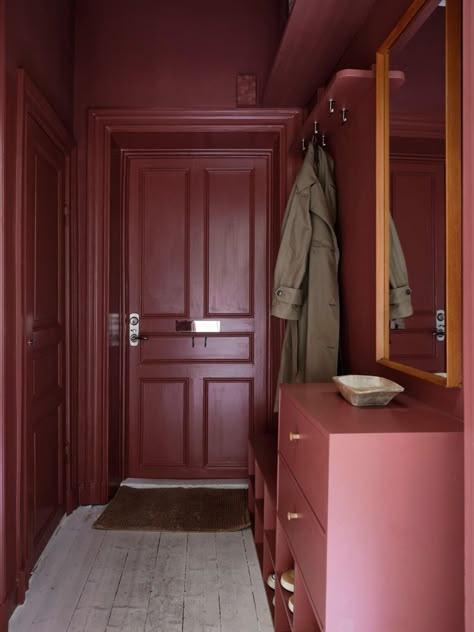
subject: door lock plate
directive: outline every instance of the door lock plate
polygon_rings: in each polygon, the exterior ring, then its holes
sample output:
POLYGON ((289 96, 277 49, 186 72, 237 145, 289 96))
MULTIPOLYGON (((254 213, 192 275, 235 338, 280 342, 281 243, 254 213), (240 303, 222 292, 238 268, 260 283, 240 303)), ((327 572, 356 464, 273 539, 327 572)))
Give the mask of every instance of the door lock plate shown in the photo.
POLYGON ((138 346, 139 342, 138 336, 139 334, 139 322, 140 318, 138 313, 131 313, 129 316, 129 342, 130 346, 138 346))
POLYGON ((436 329, 436 340, 440 342, 445 340, 446 331, 445 310, 440 309, 436 311, 436 321, 435 325, 436 329))

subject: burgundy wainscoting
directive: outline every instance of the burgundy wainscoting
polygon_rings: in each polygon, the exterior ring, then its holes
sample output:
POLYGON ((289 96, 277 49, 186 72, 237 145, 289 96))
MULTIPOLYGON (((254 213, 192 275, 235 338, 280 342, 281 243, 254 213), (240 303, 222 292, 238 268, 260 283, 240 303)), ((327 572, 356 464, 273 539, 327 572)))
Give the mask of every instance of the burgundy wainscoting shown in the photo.
MULTIPOLYGON (((122 400, 122 431, 109 427, 107 344, 108 332, 107 317, 110 312, 108 303, 111 242, 110 209, 111 196, 109 176, 112 142, 116 142, 127 155, 138 154, 143 157, 158 150, 167 152, 169 156, 188 155, 194 151, 203 154, 243 156, 257 155, 268 156, 270 166, 267 187, 273 196, 268 231, 272 239, 268 257, 267 280, 271 278, 270 267, 275 258, 279 240, 279 233, 287 192, 292 183, 295 165, 299 158, 289 154, 296 133, 301 123, 299 110, 208 111, 102 110, 91 112, 89 118, 88 167, 88 218, 84 213, 81 235, 87 235, 87 250, 81 253, 81 298, 80 337, 86 342, 81 348, 80 437, 80 500, 84 503, 105 501, 108 497, 110 432, 123 440, 118 452, 123 455, 125 404, 122 400)), ((260 415, 259 429, 271 420, 271 405, 278 367, 276 348, 279 354, 281 328, 273 326, 269 315, 270 285, 268 281, 266 291, 267 376, 265 385, 267 414, 260 415)), ((220 309, 210 288, 206 317, 220 309)), ((240 345, 233 352, 239 355, 247 353, 240 345)), ((125 336, 122 334, 122 363, 124 360, 125 336)), ((220 455, 210 454, 217 464, 220 455)), ((236 341, 229 339, 228 343, 234 348, 236 341)), ((125 318, 124 303, 121 318, 125 318)))

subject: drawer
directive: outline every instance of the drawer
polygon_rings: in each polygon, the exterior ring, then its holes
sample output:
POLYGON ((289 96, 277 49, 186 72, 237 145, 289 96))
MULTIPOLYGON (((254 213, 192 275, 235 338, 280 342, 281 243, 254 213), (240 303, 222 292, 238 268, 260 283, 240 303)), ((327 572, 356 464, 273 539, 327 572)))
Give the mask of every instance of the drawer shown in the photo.
POLYGON ((312 424, 296 409, 290 401, 282 396, 281 401, 279 432, 279 450, 284 457, 291 471, 325 531, 327 528, 328 479, 329 445, 328 438, 312 424))
POLYGON ((323 625, 325 621, 326 599, 326 561, 327 557, 326 542, 326 536, 309 505, 301 493, 294 479, 285 464, 284 460, 280 456, 278 466, 278 503, 277 512, 281 525, 287 536, 290 547, 306 584, 309 595, 323 625))

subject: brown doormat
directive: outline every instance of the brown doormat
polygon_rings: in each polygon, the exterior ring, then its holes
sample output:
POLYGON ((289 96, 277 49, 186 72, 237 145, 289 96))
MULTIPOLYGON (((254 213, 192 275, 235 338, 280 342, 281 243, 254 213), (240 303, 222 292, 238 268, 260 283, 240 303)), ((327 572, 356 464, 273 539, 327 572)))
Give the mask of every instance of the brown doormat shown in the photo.
POLYGON ((166 531, 237 531, 251 526, 248 508, 248 497, 246 489, 207 488, 149 488, 143 489, 121 486, 114 497, 93 525, 97 529, 121 530, 166 531))

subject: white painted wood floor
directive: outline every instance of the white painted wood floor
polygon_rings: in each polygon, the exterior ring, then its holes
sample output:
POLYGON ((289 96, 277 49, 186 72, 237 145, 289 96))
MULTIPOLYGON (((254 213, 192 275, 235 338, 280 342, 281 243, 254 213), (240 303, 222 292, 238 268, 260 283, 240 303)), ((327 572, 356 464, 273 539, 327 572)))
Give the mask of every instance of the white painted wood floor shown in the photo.
POLYGON ((273 630, 264 587, 251 532, 247 530, 230 533, 123 532, 94 530, 91 526, 103 507, 81 507, 63 521, 46 548, 32 576, 25 604, 17 608, 10 622, 9 632, 211 632, 269 632, 273 630))

